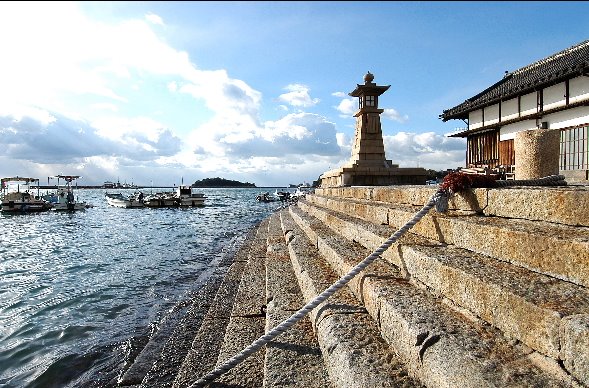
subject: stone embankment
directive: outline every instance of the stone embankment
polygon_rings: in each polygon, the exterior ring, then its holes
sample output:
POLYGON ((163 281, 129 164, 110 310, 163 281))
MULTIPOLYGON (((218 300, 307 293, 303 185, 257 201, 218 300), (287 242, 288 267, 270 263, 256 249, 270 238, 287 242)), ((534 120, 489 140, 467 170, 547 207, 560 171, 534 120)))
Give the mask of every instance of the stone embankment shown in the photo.
MULTIPOLYGON (((340 291, 312 311, 309 315, 209 386, 240 387, 285 386, 312 387, 589 387, 589 186, 478 189, 451 199, 449 212, 442 214, 433 210, 410 231, 340 291)), ((166 341, 156 350, 148 345, 120 381, 119 386, 152 387, 187 387, 297 311, 371 253, 420 209, 435 192, 435 187, 417 186, 322 188, 295 204, 272 215, 251 232, 233 261, 220 265, 174 329, 167 328, 166 341)))

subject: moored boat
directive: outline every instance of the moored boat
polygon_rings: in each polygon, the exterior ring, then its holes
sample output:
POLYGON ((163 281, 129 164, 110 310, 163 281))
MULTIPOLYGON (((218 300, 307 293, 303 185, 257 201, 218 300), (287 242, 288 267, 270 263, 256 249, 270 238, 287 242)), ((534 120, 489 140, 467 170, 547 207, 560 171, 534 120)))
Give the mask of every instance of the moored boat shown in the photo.
POLYGON ((114 207, 125 208, 139 208, 144 207, 143 198, 143 194, 139 193, 131 196, 127 196, 121 193, 104 193, 108 204, 114 207))
POLYGON ((278 199, 271 196, 269 192, 262 192, 256 196, 256 200, 260 202, 273 202, 278 199))
POLYGON ((1 209, 2 213, 21 213, 40 212, 49 210, 51 208, 51 204, 40 197, 39 192, 39 179, 35 178, 20 177, 15 177, 1 178, 2 193, 1 198, 1 209), (31 191, 30 184, 36 182, 37 182, 37 197, 31 191), (16 189, 13 187, 16 183, 16 189))
POLYGON ((151 194, 145 197, 143 202, 146 207, 156 208, 171 207, 175 207, 179 206, 178 202, 173 193, 169 192, 161 192, 159 193, 151 194))
POLYGON ((205 202, 206 196, 202 193, 194 193, 192 187, 187 185, 180 185, 175 192, 175 196, 178 202, 179 206, 186 207, 203 206, 205 202))
POLYGON ((76 200, 73 190, 72 182, 80 178, 80 176, 66 175, 58 175, 50 178, 57 178, 57 189, 55 193, 48 194, 43 198, 52 204, 51 210, 56 211, 71 211, 84 210, 92 206, 85 202, 81 202, 76 200), (65 181, 65 186, 60 187, 59 180, 62 179, 65 181))

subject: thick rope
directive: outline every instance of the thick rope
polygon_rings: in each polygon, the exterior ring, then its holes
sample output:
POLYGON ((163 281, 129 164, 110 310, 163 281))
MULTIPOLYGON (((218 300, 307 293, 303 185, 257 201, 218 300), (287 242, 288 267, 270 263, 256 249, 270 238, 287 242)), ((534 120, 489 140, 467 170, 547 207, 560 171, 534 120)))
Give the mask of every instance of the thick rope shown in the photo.
POLYGON ((524 180, 497 180, 496 183, 497 187, 520 186, 561 186, 566 185, 565 176, 561 175, 552 175, 545 177, 536 179, 524 180))
POLYGON ((276 337, 284 332, 304 317, 312 310, 348 283, 353 278, 375 260, 429 212, 439 199, 446 194, 441 190, 438 190, 415 216, 396 232, 392 235, 378 248, 370 255, 364 259, 336 282, 300 309, 289 318, 284 321, 244 349, 239 353, 226 361, 190 386, 189 388, 205 386, 240 363, 276 337))

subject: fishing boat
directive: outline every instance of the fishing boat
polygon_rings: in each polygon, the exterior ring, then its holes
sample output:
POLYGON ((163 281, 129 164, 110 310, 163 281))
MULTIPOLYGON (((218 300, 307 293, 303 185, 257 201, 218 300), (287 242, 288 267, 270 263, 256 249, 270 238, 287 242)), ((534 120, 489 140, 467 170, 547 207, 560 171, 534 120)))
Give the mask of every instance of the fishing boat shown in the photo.
POLYGON ((159 192, 146 196, 143 202, 146 207, 156 208, 171 207, 175 207, 179 206, 177 199, 174 194, 175 193, 169 192, 159 192))
POLYGON ((262 192, 256 196, 256 200, 260 202, 273 202, 277 200, 279 200, 278 199, 271 196, 269 192, 262 192))
POLYGON ((276 189, 274 195, 277 198, 282 202, 287 201, 290 199, 291 193, 288 191, 278 191, 278 189, 276 189))
POLYGON ((49 177, 50 179, 54 178, 57 179, 57 188, 56 192, 48 194, 43 197, 46 200, 52 205, 51 210, 56 211, 71 211, 84 210, 92 206, 83 201, 81 202, 76 199, 73 190, 72 182, 82 177, 79 176, 66 175, 58 175, 53 177, 49 177), (60 186, 60 178, 65 182, 65 186, 60 186))
POLYGON ((179 185, 175 193, 175 198, 177 199, 178 205, 182 207, 186 207, 203 206, 205 202, 206 196, 202 193, 194 193, 192 186, 184 185, 179 185))
POLYGON ((51 209, 51 204, 40 197, 39 188, 39 179, 35 178, 21 177, 6 177, 0 180, 2 188, 1 201, 1 209, 2 213, 25 213, 46 211, 51 209), (37 181, 37 197, 31 191, 32 189, 30 185, 37 181))
POLYGON ((139 193, 129 196, 125 195, 121 193, 105 193, 105 195, 107 202, 110 206, 122 208, 140 208, 144 207, 143 194, 139 193))

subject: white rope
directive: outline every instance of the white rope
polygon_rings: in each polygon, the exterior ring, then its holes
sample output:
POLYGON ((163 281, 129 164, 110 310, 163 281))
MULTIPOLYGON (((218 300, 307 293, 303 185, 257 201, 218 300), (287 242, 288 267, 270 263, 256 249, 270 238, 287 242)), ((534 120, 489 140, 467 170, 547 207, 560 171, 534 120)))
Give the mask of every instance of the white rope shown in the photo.
POLYGON ((240 363, 273 339, 284 332, 304 317, 312 310, 340 289, 359 273, 363 270, 383 253, 405 233, 415 225, 420 219, 424 217, 435 204, 446 195, 442 190, 438 190, 415 216, 396 232, 392 235, 377 249, 353 268, 349 272, 287 319, 248 346, 239 353, 226 361, 190 386, 189 388, 205 386, 240 363))

